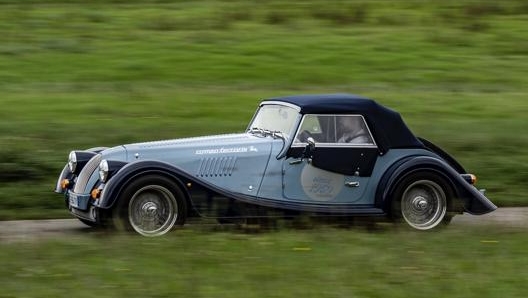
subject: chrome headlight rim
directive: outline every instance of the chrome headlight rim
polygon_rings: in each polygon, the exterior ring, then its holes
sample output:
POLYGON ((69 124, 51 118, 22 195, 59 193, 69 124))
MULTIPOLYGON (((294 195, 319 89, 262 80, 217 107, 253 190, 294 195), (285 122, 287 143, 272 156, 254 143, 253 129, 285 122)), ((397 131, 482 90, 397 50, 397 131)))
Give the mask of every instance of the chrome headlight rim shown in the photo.
POLYGON ((74 173, 76 169, 77 165, 77 155, 75 151, 71 151, 69 154, 68 159, 68 167, 70 171, 70 172, 74 173))
POLYGON ((109 167, 108 162, 106 159, 102 159, 99 165, 99 175, 100 181, 104 183, 107 181, 109 173, 109 167))

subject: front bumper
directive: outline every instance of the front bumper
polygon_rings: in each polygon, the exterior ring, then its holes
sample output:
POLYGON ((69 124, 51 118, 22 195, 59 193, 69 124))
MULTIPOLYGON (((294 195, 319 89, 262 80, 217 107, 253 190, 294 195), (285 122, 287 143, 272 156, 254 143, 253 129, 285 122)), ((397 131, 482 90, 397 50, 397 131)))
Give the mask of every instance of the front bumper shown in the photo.
POLYGON ((88 209, 91 197, 89 194, 78 194, 68 190, 66 193, 66 195, 68 206, 74 208, 85 211, 88 209))
POLYGON ((92 197, 88 194, 79 194, 69 190, 65 194, 65 200, 70 213, 76 217, 93 222, 98 222, 98 214, 97 207, 92 204, 92 197))

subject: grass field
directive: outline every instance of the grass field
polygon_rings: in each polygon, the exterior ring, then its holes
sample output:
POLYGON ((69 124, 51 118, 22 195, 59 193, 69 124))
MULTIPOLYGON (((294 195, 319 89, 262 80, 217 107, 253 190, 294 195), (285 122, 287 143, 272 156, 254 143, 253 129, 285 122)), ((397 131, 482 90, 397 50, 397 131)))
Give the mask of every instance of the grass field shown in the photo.
POLYGON ((335 297, 525 297, 528 277, 528 259, 525 254, 528 243, 525 230, 473 227, 445 230, 432 233, 421 233, 387 227, 372 232, 358 227, 350 229, 323 228, 304 230, 289 229, 256 233, 247 233, 237 230, 214 231, 214 229, 196 226, 175 231, 165 237, 156 239, 91 233, 74 235, 54 240, 0 244, 0 283, 2 290, 0 297, 71 297, 72 293, 77 297, 335 297))
POLYGON ((527 205, 528 177, 528 75, 528 6, 525 1, 387 1, 208 1, 62 1, 46 0, 20 1, 0 0, 0 219, 56 217, 67 216, 60 197, 50 192, 70 150, 150 140, 239 131, 244 129, 260 99, 280 95, 345 92, 367 96, 399 111, 415 133, 436 143, 451 153, 480 178, 479 187, 487 189, 489 197, 500 206, 527 205))

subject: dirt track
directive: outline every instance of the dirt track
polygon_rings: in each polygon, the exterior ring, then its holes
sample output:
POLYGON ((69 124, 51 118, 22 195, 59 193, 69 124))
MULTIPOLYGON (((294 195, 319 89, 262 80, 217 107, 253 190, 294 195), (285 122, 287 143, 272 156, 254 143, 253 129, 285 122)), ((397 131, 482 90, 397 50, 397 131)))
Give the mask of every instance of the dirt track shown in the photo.
MULTIPOLYGON (((22 240, 32 240, 59 237, 75 237, 95 231, 75 219, 59 219, 57 220, 36 220, 14 221, 0 221, 0 242, 4 243, 22 240)), ((455 216, 451 224, 453 226, 495 226, 519 228, 524 228, 528 229, 528 206, 521 208, 501 208, 491 213, 480 216, 475 216, 467 214, 455 216)))

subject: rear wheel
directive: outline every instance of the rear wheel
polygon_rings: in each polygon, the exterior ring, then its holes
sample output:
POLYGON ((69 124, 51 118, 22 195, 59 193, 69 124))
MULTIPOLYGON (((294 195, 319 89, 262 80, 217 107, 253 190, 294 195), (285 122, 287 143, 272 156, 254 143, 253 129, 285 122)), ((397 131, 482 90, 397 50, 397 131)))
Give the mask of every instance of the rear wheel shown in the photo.
POLYGON ((440 224, 448 224, 451 218, 447 214, 449 201, 452 197, 452 190, 442 177, 432 173, 420 172, 408 176, 397 186, 394 198, 392 204, 392 213, 395 218, 403 219, 408 225, 415 229, 422 230, 427 230, 435 228, 440 224))
POLYGON ((172 181, 163 176, 153 175, 138 178, 128 185, 119 197, 116 211, 113 218, 115 226, 119 229, 134 231, 144 236, 160 236, 168 232, 176 225, 183 225, 186 214, 186 203, 182 190, 172 181))

